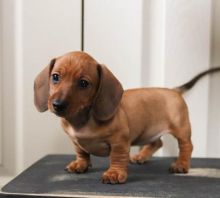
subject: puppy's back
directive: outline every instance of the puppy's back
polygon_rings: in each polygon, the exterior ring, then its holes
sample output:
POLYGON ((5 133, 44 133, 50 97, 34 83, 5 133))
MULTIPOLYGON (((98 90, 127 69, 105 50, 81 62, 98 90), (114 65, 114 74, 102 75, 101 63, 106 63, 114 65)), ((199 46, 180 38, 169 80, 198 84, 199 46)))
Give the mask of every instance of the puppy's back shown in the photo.
POLYGON ((165 88, 144 88, 140 89, 134 89, 126 90, 123 95, 122 102, 122 107, 126 113, 132 138, 133 141, 143 133, 146 133, 147 137, 149 134, 149 138, 155 134, 161 132, 171 130, 171 128, 179 125, 183 122, 188 121, 188 112, 187 107, 183 98, 180 93, 174 90, 165 88))

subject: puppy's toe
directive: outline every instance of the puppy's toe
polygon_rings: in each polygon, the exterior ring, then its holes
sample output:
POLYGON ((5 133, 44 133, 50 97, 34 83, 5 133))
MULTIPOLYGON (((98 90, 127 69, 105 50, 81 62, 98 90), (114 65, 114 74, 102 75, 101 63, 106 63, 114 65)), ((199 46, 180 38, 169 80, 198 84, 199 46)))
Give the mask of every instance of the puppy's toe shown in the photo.
POLYGON ((173 162, 170 167, 169 170, 170 173, 188 173, 189 167, 190 166, 186 163, 181 162, 177 161, 175 162, 173 162))
POLYGON ((121 184, 126 182, 127 178, 127 173, 126 171, 118 170, 112 170, 110 169, 104 173, 102 177, 102 183, 107 184, 121 184))
POLYGON ((130 161, 129 159, 130 163, 137 164, 144 164, 148 159, 148 158, 143 156, 139 154, 137 154, 133 156, 130 156, 130 161))
POLYGON ((83 173, 88 171, 89 163, 87 161, 81 160, 75 160, 77 161, 72 161, 71 163, 66 166, 65 171, 67 171, 69 173, 83 173))

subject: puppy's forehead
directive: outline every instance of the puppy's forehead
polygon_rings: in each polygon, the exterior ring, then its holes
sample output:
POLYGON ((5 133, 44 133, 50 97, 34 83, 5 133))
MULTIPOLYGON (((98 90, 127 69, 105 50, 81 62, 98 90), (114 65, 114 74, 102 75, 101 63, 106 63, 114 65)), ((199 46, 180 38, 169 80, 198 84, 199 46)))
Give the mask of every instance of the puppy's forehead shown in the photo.
POLYGON ((82 52, 72 52, 67 54, 66 54, 58 58, 57 59, 55 64, 54 69, 60 69, 64 72, 68 70, 68 72, 80 73, 84 71, 85 72, 92 72, 96 67, 97 69, 97 61, 91 57, 91 56, 86 53, 82 52))

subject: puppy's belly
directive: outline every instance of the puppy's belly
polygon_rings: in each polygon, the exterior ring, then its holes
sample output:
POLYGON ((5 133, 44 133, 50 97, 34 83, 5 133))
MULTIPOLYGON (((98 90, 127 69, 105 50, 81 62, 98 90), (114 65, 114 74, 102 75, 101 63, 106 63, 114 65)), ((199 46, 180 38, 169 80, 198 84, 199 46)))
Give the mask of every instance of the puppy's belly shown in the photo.
POLYGON ((165 134, 169 133, 169 130, 165 130, 160 132, 153 134, 155 135, 149 135, 148 133, 144 133, 142 134, 138 137, 132 142, 132 145, 143 145, 152 143, 159 139, 159 138, 165 134))
POLYGON ((92 154, 98 156, 109 156, 110 152, 110 145, 106 144, 108 143, 96 141, 91 141, 79 140, 77 141, 79 145, 81 148, 82 149, 86 152, 90 154, 92 154))

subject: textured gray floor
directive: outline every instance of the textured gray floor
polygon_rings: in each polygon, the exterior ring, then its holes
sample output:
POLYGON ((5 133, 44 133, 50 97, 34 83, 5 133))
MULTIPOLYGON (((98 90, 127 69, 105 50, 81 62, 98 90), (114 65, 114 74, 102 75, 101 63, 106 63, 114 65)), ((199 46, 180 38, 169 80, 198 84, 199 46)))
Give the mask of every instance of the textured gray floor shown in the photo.
POLYGON ((129 175, 127 183, 119 185, 102 184, 100 180, 101 175, 108 168, 108 159, 104 158, 92 157, 92 162, 93 166, 86 174, 70 174, 65 172, 64 168, 74 157, 70 155, 48 155, 33 165, 8 184, 2 188, 2 193, 0 197, 16 197, 19 195, 24 198, 24 194, 31 196, 41 196, 45 197, 50 196, 83 196, 88 197, 89 195, 108 196, 129 196, 133 197, 137 196, 142 197, 203 197, 220 197, 220 159, 192 159, 192 172, 186 176, 173 175, 168 173, 169 164, 173 161, 173 158, 153 158, 147 163, 143 165, 129 165, 129 175))

